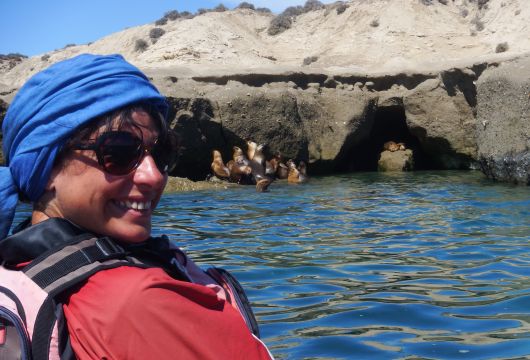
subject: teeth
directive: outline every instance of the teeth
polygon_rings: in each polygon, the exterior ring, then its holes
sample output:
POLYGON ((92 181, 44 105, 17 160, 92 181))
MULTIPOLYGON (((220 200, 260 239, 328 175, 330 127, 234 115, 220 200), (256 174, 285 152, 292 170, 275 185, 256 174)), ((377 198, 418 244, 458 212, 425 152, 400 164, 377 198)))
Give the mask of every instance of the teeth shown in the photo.
POLYGON ((117 201, 118 206, 122 207, 123 208, 138 210, 145 210, 150 209, 151 203, 149 202, 142 202, 132 201, 126 200, 128 201, 117 201))

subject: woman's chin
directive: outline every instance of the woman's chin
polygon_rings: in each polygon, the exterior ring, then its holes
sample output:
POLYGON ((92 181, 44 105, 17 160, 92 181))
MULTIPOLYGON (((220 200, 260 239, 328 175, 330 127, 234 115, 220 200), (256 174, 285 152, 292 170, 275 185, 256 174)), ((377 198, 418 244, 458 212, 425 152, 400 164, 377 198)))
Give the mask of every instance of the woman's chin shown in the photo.
POLYGON ((122 229, 115 229, 118 230, 123 230, 121 231, 117 231, 113 232, 110 236, 121 242, 130 243, 138 243, 142 242, 146 240, 150 237, 151 231, 151 226, 129 225, 122 229))

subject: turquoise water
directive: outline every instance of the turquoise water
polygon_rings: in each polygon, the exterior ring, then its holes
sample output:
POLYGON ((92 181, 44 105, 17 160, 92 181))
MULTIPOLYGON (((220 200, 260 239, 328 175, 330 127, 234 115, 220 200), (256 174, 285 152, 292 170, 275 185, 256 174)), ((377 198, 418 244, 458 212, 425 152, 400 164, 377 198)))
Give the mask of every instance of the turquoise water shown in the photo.
POLYGON ((272 183, 269 193, 256 193, 253 185, 220 191, 206 191, 165 195, 154 218, 156 234, 166 233, 199 263, 221 266, 232 271, 244 285, 260 324, 262 338, 277 359, 522 359, 530 356, 530 188, 490 183, 479 172, 417 172, 393 174, 364 173, 311 179, 308 184, 294 185, 280 182, 272 183))
POLYGON ((227 190, 168 195, 162 202, 155 220, 155 227, 170 235, 200 263, 222 266, 234 272, 246 288, 260 324, 262 337, 277 359, 513 359, 530 357, 530 188, 490 183, 479 172, 416 172, 390 175, 371 173, 315 178, 305 185, 272 184, 269 193, 256 193, 252 186, 227 190))

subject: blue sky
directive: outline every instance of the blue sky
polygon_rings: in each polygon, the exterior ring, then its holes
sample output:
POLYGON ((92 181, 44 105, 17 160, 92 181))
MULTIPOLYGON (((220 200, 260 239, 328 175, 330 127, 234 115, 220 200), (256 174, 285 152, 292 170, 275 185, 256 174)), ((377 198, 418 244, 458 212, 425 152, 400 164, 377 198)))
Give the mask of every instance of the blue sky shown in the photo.
MULTIPOLYGON (((63 48, 66 44, 85 44, 126 28, 151 23, 162 17, 168 11, 172 10, 196 12, 198 8, 212 8, 222 3, 231 10, 242 1, 205 0, 193 1, 163 0, 13 0, 0 0, 0 54, 18 53, 29 56, 33 56, 57 49, 63 48)), ((305 4, 305 0, 260 0, 246 1, 258 7, 267 7, 275 13, 279 13, 289 6, 305 4)), ((320 0, 324 3, 331 3, 331 0, 320 0)))

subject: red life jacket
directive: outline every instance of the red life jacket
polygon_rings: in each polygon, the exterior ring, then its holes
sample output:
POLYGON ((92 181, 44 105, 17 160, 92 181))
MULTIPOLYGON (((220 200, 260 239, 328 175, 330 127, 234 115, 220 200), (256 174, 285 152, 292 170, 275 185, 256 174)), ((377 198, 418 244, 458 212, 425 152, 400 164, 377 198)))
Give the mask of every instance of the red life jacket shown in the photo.
MULTIPOLYGON (((226 271, 218 268, 209 268, 205 273, 180 250, 170 246, 167 237, 151 239, 146 244, 124 247, 108 237, 99 238, 89 233, 75 230, 76 234, 63 241, 55 244, 20 270, 4 266, 0 266, 0 359, 56 359, 65 358, 64 354, 73 353, 68 344, 61 301, 69 290, 81 284, 98 271, 124 266, 130 266, 142 268, 161 267, 172 277, 213 288, 239 311, 249 329, 258 338, 259 330, 254 316, 244 292, 237 280, 226 271)), ((11 258, 19 249, 11 249, 10 245, 21 246, 19 240, 6 238, 0 242, 0 255, 5 266, 13 263, 11 258)), ((40 226, 45 228, 56 227, 62 228, 73 225, 62 219, 51 219, 45 222, 35 225, 28 229, 40 226)))

